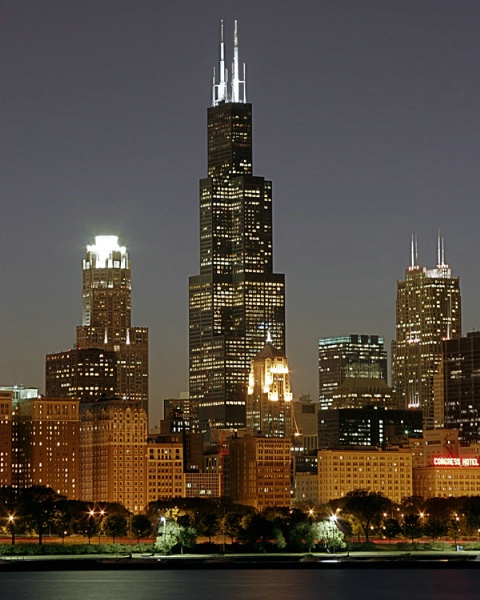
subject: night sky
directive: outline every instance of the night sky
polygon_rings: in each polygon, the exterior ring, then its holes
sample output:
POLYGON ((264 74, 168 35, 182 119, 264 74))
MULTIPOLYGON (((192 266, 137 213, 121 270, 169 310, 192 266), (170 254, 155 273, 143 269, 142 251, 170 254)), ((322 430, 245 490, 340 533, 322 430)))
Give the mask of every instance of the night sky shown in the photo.
POLYGON ((317 338, 359 333, 383 335, 388 348, 394 335, 396 282, 410 262, 410 235, 417 233, 420 265, 435 266, 438 229, 445 236, 446 260, 461 279, 464 333, 480 326, 479 215, 480 103, 480 2, 476 0, 222 0, 3 0, 0 5, 0 195, 1 199, 0 264, 0 385, 24 384, 44 390, 44 355, 73 347, 76 325, 81 324, 81 263, 85 248, 99 234, 119 235, 119 243, 128 247, 132 264, 132 325, 150 327, 151 425, 159 420, 161 399, 188 389, 188 276, 199 272, 198 181, 206 175, 206 111, 211 101, 212 68, 218 64, 219 22, 225 20, 227 65, 231 59, 234 18, 238 19, 241 62, 247 62, 247 99, 254 109, 254 174, 273 180, 274 240, 274 269, 286 274, 287 346, 294 393, 317 395, 317 338))

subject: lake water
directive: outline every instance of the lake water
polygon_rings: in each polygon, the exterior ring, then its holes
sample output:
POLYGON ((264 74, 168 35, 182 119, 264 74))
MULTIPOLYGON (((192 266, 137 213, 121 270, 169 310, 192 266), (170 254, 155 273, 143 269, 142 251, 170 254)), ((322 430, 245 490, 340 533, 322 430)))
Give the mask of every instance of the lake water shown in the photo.
POLYGON ((399 570, 387 569, 343 570, 266 570, 240 570, 204 571, 200 570, 164 571, 84 571, 0 573, 0 599, 11 600, 215 600, 341 600, 381 600, 387 599, 428 600, 477 600, 480 595, 480 570, 444 569, 425 569, 399 570))

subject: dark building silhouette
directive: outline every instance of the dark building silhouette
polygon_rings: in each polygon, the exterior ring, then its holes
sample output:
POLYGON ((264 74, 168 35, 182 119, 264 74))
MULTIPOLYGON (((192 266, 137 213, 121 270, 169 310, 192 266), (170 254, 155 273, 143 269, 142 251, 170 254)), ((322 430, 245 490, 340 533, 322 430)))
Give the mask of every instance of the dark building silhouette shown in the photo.
POLYGON ((198 404, 200 422, 217 427, 241 427, 245 425, 245 402, 250 361, 263 348, 268 330, 275 348, 285 353, 285 306, 284 275, 273 273, 272 210, 272 183, 253 174, 252 139, 252 105, 246 102, 245 81, 239 78, 238 39, 235 23, 234 57, 230 88, 227 84, 222 23, 219 82, 214 77, 212 106, 208 110, 208 176, 200 181, 200 273, 189 280, 189 343, 190 399, 198 404))
POLYGON ((480 332, 476 331, 466 334, 468 336, 442 341, 442 357, 439 372, 435 377, 435 394, 434 394, 436 425, 444 426, 449 429, 459 429, 459 439, 463 442, 480 442, 480 332))

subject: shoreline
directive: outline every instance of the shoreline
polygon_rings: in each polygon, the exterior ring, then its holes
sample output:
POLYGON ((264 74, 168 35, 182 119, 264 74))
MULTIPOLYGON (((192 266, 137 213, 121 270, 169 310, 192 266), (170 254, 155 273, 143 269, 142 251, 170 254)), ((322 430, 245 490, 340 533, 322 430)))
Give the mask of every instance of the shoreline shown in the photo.
POLYGON ((480 554, 473 553, 443 553, 439 554, 425 553, 418 554, 400 553, 379 556, 374 553, 362 553, 346 555, 284 555, 280 556, 250 555, 246 556, 236 555, 169 556, 97 557, 78 556, 47 556, 3 557, 0 561, 0 572, 49 571, 87 571, 110 570, 263 570, 342 569, 455 569, 480 569, 480 554))

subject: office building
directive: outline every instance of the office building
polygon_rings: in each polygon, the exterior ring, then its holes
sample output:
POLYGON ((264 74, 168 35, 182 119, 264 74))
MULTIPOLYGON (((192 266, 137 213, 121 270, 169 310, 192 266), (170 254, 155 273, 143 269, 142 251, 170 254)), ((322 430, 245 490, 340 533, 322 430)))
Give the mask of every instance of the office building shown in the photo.
POLYGON ((442 353, 441 363, 438 372, 435 376, 434 397, 434 403, 435 425, 458 429, 461 442, 465 443, 480 442, 480 332, 474 331, 465 336, 452 339, 443 340, 441 345, 442 353))
POLYGON ((317 400, 312 400, 309 395, 303 395, 292 403, 293 415, 293 421, 292 425, 294 452, 307 453, 310 451, 318 449, 318 413, 320 408, 320 404, 317 400))
POLYGON ((442 344, 443 339, 453 339, 461 336, 461 302, 459 277, 453 277, 450 267, 445 263, 443 239, 439 237, 437 267, 432 269, 419 266, 417 252, 416 239, 412 240, 412 254, 411 263, 405 273, 405 279, 397 282, 396 315, 396 339, 392 347, 393 365, 392 374, 394 391, 399 408, 419 408, 423 410, 425 428, 432 428, 434 424, 433 379, 441 360, 442 344))
POLYGON ((95 245, 87 245, 82 267, 82 284, 83 312, 82 325, 77 327, 75 349, 62 353, 48 355, 46 359, 46 384, 47 396, 61 390, 63 395, 80 398, 83 402, 114 395, 140 403, 148 415, 148 328, 131 326, 131 272, 129 255, 125 247, 118 245, 118 236, 95 236, 95 245))
POLYGON ((330 409, 318 412, 318 448, 332 448, 354 446, 369 446, 384 447, 408 443, 409 438, 421 438, 423 426, 422 411, 418 410, 407 410, 387 409, 383 407, 368 406, 361 408, 330 409))
POLYGON ((117 356, 115 352, 96 348, 75 348, 66 351, 46 356, 45 370, 45 391, 47 397, 63 397, 78 398, 81 402, 85 402, 104 397, 111 397, 117 388, 117 356))
POLYGON ((338 394, 339 388, 346 380, 351 379, 367 378, 372 380, 380 379, 387 384, 387 354, 384 348, 383 338, 375 335, 351 335, 335 338, 321 338, 318 343, 319 361, 319 400, 321 409, 336 408, 337 406, 333 397, 338 394))
POLYGON ((285 294, 284 275, 273 272, 272 213, 272 182, 253 174, 252 105, 246 101, 245 78, 241 79, 239 68, 237 26, 235 22, 233 71, 229 88, 224 53, 223 26, 222 22, 219 79, 213 81, 212 105, 208 110, 208 174, 200 183, 200 273, 189 280, 189 341, 190 399, 198 403, 199 417, 204 427, 245 427, 245 403, 250 362, 263 347, 268 330, 275 348, 285 353, 285 294))
POLYGON ((403 449, 395 450, 382 450, 375 448, 362 448, 360 449, 322 450, 318 451, 318 480, 319 488, 318 499, 320 504, 343 497, 349 492, 360 489, 381 493, 395 503, 400 503, 404 497, 409 497, 413 494, 412 479, 412 454, 410 450, 403 449))
POLYGON ((248 432, 269 437, 278 437, 283 438, 291 436, 292 430, 291 424, 292 420, 291 408, 293 396, 290 386, 288 363, 286 357, 271 344, 268 340, 264 347, 251 362, 246 403, 246 428, 248 432))
POLYGON ((147 503, 154 502, 160 500, 166 500, 178 497, 185 497, 183 462, 183 445, 178 436, 156 436, 148 439, 148 443, 146 448, 147 456, 147 503))
POLYGON ((0 486, 8 486, 12 484, 12 468, 13 456, 12 437, 13 433, 12 418, 12 413, 13 391, 2 389, 0 387, 0 486))

